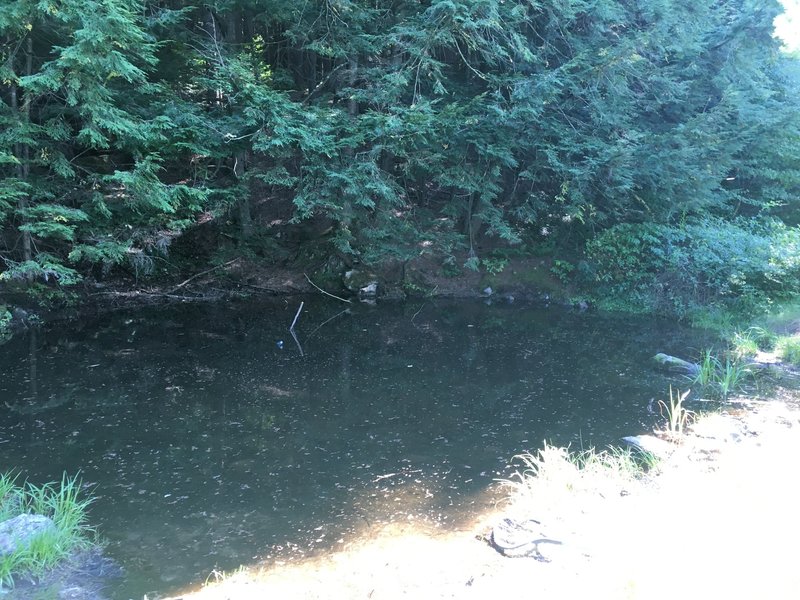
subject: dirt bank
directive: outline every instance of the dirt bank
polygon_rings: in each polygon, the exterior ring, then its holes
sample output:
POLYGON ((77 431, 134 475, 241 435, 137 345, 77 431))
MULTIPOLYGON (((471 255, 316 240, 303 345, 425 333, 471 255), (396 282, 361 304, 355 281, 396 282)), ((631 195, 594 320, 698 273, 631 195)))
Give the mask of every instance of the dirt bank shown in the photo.
POLYGON ((634 482, 551 481, 525 510, 502 503, 459 531, 441 532, 401 524, 376 532, 369 538, 327 557, 287 564, 271 564, 227 576, 196 591, 174 597, 189 600, 253 599, 270 597, 344 599, 535 597, 565 598, 582 597, 617 599, 702 598, 797 598, 800 591, 800 571, 796 568, 793 546, 800 533, 800 481, 795 473, 794 458, 800 454, 800 415, 797 392, 778 390, 779 400, 753 403, 700 418, 682 444, 660 463, 656 474, 634 482), (560 542, 543 545, 541 558, 502 558, 484 539, 490 527, 504 515, 521 510, 539 521, 548 539, 560 542))
POLYGON ((76 319, 114 310, 156 305, 196 302, 217 302, 273 296, 308 294, 333 294, 340 298, 358 301, 360 285, 350 285, 354 282, 376 282, 377 301, 394 301, 409 298, 482 298, 489 302, 528 301, 586 306, 552 271, 551 260, 546 258, 514 258, 505 260, 491 272, 475 271, 460 267, 455 271, 448 271, 440 259, 423 256, 403 262, 392 262, 376 267, 358 267, 338 272, 305 270, 300 266, 274 264, 238 257, 217 266, 192 273, 174 273, 145 278, 120 275, 104 280, 88 278, 72 288, 40 290, 35 296, 17 287, 0 284, 0 331, 21 331, 37 323, 76 319), (359 272, 349 283, 345 274, 359 272), (2 321, 7 309, 9 320, 14 316, 10 324, 2 321))

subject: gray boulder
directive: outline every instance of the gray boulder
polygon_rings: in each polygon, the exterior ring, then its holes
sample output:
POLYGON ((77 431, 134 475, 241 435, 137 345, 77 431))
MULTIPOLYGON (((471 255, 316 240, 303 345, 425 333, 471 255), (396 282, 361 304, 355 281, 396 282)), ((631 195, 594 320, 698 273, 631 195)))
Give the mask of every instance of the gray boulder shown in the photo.
POLYGON ((700 371, 700 366, 694 363, 663 353, 658 353, 651 360, 662 368, 674 372, 682 373, 692 377, 696 376, 700 371))
POLYGON ((377 284, 378 278, 375 274, 357 269, 352 269, 345 272, 343 278, 343 284, 346 289, 352 292, 357 293, 363 288, 368 286, 373 283, 377 284))
POLYGON ((654 436, 646 435, 640 435, 638 436, 631 436, 623 437, 622 441, 631 446, 638 448, 643 451, 651 454, 659 458, 665 458, 670 456, 675 450, 675 445, 654 436))
POLYGON ((367 285, 359 289, 358 293, 360 298, 364 299, 375 298, 378 292, 378 284, 376 281, 372 281, 367 285))
POLYGON ((29 545, 32 539, 44 533, 55 531, 55 525, 52 519, 41 515, 27 514, 23 514, 0 523, 0 556, 12 554, 20 548, 29 545))

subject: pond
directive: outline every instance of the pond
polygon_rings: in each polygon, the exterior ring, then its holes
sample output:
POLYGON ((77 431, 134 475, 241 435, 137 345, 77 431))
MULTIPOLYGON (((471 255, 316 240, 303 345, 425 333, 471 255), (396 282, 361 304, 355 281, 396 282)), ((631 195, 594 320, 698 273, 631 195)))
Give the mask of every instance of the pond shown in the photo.
POLYGON ((597 315, 557 307, 436 301, 351 306, 323 298, 290 298, 254 303, 165 307, 115 313, 29 332, 0 347, 3 375, 0 381, 0 470, 14 469, 38 484, 79 472, 88 490, 97 497, 89 516, 108 544, 107 553, 122 564, 126 575, 109 590, 114 600, 173 593, 204 580, 213 569, 230 571, 241 564, 305 555, 339 546, 374 524, 413 520, 447 526, 475 511, 494 479, 508 475, 512 455, 540 447, 543 440, 580 447, 601 446, 652 427, 658 416, 648 413, 648 400, 666 395, 671 380, 651 369, 648 358, 660 351, 686 356, 701 347, 699 334, 670 322, 597 315), (288 330, 301 300, 305 302, 293 339, 288 330))

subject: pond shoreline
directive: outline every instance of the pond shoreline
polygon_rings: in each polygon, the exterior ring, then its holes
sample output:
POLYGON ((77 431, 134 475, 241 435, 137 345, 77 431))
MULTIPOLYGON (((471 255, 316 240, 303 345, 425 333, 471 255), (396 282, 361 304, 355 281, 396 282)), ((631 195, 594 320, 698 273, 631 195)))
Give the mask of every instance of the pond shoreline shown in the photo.
MULTIPOLYGON (((800 498, 783 461, 800 449, 800 391, 780 388, 770 400, 743 399, 721 411, 703 415, 661 461, 654 472, 634 482, 574 480, 549 478, 530 514, 556 543, 541 545, 535 556, 506 558, 490 546, 491 529, 510 514, 520 515, 511 502, 501 499, 496 506, 453 530, 402 522, 377 527, 343 549, 300 560, 284 560, 227 574, 212 572, 203 586, 162 600, 247 600, 272 596, 311 599, 477 598, 518 593, 521 588, 532 594, 572 597, 651 599, 674 597, 688 586, 710 597, 749 598, 764 584, 771 598, 792 599, 800 579, 790 567, 791 555, 780 542, 800 530, 800 524, 787 512, 800 498), (671 566, 680 571, 674 578, 664 577, 664 569, 671 566), (748 537, 743 551, 738 550, 742 534, 748 537)), ((13 597, 32 600, 47 592, 78 600, 105 600, 104 580, 120 575, 119 568, 94 551, 71 559, 37 583, 20 580, 13 597)), ((489 492, 502 499, 498 487, 489 492)))
POLYGON ((360 539, 364 529, 413 519, 438 524, 439 531, 460 527, 460 515, 481 512, 475 505, 494 478, 505 476, 509 457, 523 449, 534 449, 544 437, 559 443, 609 443, 651 421, 645 399, 665 388, 667 377, 650 368, 650 348, 676 352, 697 340, 695 333, 668 322, 624 318, 555 307, 427 300, 345 307, 321 295, 308 298, 296 327, 303 354, 288 332, 301 298, 125 311, 81 322, 45 327, 2 346, 9 369, 4 385, 11 398, 0 427, 8 459, 32 481, 50 481, 66 469, 81 472, 98 497, 89 521, 107 541, 108 554, 126 568, 126 576, 109 587, 113 597, 139 598, 146 592, 170 593, 207 576, 214 567, 228 571, 247 561, 320 552, 360 539))
POLYGON ((376 296, 359 294, 359 285, 352 285, 346 276, 317 275, 300 270, 276 266, 267 266, 242 259, 235 259, 217 267, 169 280, 163 278, 147 280, 117 278, 100 281, 88 278, 78 285, 64 290, 66 295, 60 300, 56 297, 40 306, 34 300, 17 291, 0 286, 0 310, 6 308, 13 317, 9 325, 12 331, 20 331, 37 322, 47 323, 80 319, 114 311, 146 307, 193 303, 217 303, 263 297, 272 298, 307 295, 333 295, 338 300, 355 303, 361 301, 393 302, 422 299, 486 300, 507 303, 517 301, 588 307, 582 300, 571 301, 571 292, 551 271, 550 261, 542 258, 527 259, 511 258, 503 270, 492 273, 464 270, 459 275, 449 275, 442 272, 441 264, 429 258, 420 258, 408 262, 401 267, 390 265, 357 273, 358 280, 377 282, 376 296))
MULTIPOLYGON (((16 370, 18 397, 38 393, 41 403, 26 402, 16 408, 39 410, 29 440, 93 440, 83 425, 89 419, 103 429, 99 440, 119 439, 115 446, 88 444, 93 480, 117 502, 97 506, 97 527, 114 537, 111 555, 126 565, 154 560, 153 567, 134 569, 110 591, 112 598, 137 598, 147 589, 170 595, 192 582, 201 582, 215 565, 228 570, 245 560, 271 560, 247 585, 261 587, 286 578, 286 597, 330 597, 326 590, 342 588, 341 597, 392 597, 393 590, 422 597, 450 597, 482 585, 486 593, 497 574, 546 564, 543 580, 569 568, 586 568, 586 554, 604 561, 606 541, 587 548, 585 533, 617 518, 618 505, 583 497, 570 514, 545 513, 540 505, 524 518, 542 522, 545 536, 560 543, 542 546, 539 559, 504 559, 486 543, 491 527, 507 514, 505 508, 486 511, 492 477, 505 477, 508 458, 523 449, 535 449, 544 437, 564 445, 605 444, 650 427, 657 416, 645 399, 662 394, 675 379, 652 369, 651 352, 662 349, 677 355, 693 345, 674 323, 634 323, 562 308, 487 306, 481 301, 389 303, 381 310, 366 306, 342 313, 337 300, 307 298, 300 328, 304 350, 283 343, 300 299, 254 304, 251 312, 232 307, 186 306, 165 317, 159 309, 105 316, 77 330, 76 337, 48 328, 21 349, 29 352, 16 370), (243 445, 203 443, 204 479, 217 482, 219 495, 171 476, 198 457, 183 442, 221 429, 243 445), (151 514, 153 502, 175 518, 169 525, 174 535, 144 518, 128 531, 110 507, 128 506, 133 514, 151 514), (457 514, 424 523, 404 501, 411 499, 443 511, 458 493, 457 514), (121 491, 113 485, 120 473, 137 474, 128 464, 145 450, 146 479, 131 479, 121 491), (383 384, 383 396, 371 384, 376 375, 413 374, 414 385, 383 384), (313 553, 262 552, 299 536, 313 553), (140 414, 155 409, 159 417, 146 432, 141 426, 140 414), (353 520, 328 528, 325 515, 351 514, 353 520), (471 506, 461 506, 460 486, 470 482, 471 506), (350 587, 340 577, 373 582, 369 590, 350 587), (441 358, 467 352, 471 368, 441 358), (213 525, 223 543, 211 548, 205 536, 213 525), (291 587, 297 579, 319 582, 320 590, 291 587), (152 373, 151 377, 120 382, 116 374, 152 373), (44 377, 31 392, 30 364, 44 377), (348 458, 341 473, 332 468, 331 457, 348 458), (89 387, 74 375, 88 370, 94 376, 89 387), (543 413, 563 416, 536 427, 543 413), (580 378, 562 379, 566 363, 580 378), (267 507, 248 523, 252 505, 267 507), (154 479, 151 465, 167 462, 154 479), (361 523, 372 510, 384 516, 361 523), (185 543, 167 546, 180 533, 185 543), (494 384, 478 387, 488 373, 494 384), (298 525, 283 526, 289 513, 298 525), (348 439, 341 449, 330 440, 348 439), (286 457, 273 450, 286 446, 286 457), (179 553, 191 548, 192 559, 179 553)), ((645 495, 625 487, 609 494, 620 499, 645 495)), ((658 520, 673 509, 649 503, 658 520)), ((691 498, 674 502, 682 509, 704 501, 691 498)), ((632 535, 622 537, 636 548, 646 543, 632 535)), ((645 518, 637 529, 651 526, 645 518)))
MULTIPOLYGON (((472 526, 451 532, 423 531, 406 523, 393 525, 344 550, 312 560, 268 565, 232 574, 195 591, 174 596, 168 600, 254 599, 273 595, 297 598, 476 598, 525 592, 567 597, 590 594, 594 598, 671 598, 691 588, 693 597, 749 598, 754 597, 793 598, 800 582, 784 543, 800 531, 800 523, 791 516, 800 494, 789 475, 790 457, 800 450, 800 393, 780 388, 769 401, 752 401, 701 417, 670 455, 660 462, 657 473, 609 494, 607 489, 588 489, 559 496, 549 509, 545 498, 533 518, 565 543, 549 545, 538 558, 504 558, 485 542, 489 529, 510 511, 507 505, 477 516, 472 526)), ((555 492, 550 482, 544 496, 555 492)))

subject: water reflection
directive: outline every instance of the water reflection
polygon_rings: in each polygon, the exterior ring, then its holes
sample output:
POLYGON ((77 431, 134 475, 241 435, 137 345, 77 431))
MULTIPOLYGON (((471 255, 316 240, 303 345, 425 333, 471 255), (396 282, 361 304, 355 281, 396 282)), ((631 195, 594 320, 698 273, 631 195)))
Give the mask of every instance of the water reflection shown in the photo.
POLYGON ((461 514, 504 468, 512 454, 540 446, 544 438, 559 444, 601 445, 650 423, 646 401, 667 389, 668 382, 650 370, 646 360, 658 351, 684 354, 687 346, 698 346, 691 334, 670 323, 643 322, 534 307, 501 307, 467 303, 410 304, 343 309, 340 303, 308 298, 295 328, 302 355, 287 331, 300 301, 152 310, 106 316, 92 323, 34 332, 0 347, 4 372, 0 388, 5 407, 0 415, 0 446, 4 468, 17 468, 37 482, 79 471, 98 498, 90 515, 128 572, 113 594, 119 598, 140 598, 146 592, 166 592, 205 577, 214 567, 225 569, 279 553, 306 553, 336 544, 372 524, 408 518, 446 523, 461 514))

